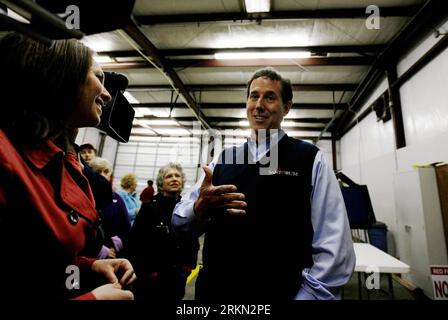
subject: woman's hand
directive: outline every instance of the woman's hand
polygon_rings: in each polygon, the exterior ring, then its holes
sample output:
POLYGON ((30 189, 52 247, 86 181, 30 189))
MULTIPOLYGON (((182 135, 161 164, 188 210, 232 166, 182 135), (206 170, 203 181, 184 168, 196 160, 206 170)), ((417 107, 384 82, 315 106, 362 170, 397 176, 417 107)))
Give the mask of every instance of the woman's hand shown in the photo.
POLYGON ((104 285, 97 288, 92 291, 92 293, 98 301, 99 300, 133 300, 134 296, 132 292, 128 290, 122 290, 121 284, 117 283, 113 284, 109 283, 109 284, 104 285))
POLYGON ((109 250, 107 258, 112 259, 116 258, 116 252, 114 248, 112 247, 113 248, 109 248, 109 250))
POLYGON ((111 284, 120 284, 120 288, 130 284, 136 280, 136 276, 134 272, 133 268, 130 262, 126 259, 102 259, 100 260, 96 260, 92 265, 92 271, 104 275, 111 284))

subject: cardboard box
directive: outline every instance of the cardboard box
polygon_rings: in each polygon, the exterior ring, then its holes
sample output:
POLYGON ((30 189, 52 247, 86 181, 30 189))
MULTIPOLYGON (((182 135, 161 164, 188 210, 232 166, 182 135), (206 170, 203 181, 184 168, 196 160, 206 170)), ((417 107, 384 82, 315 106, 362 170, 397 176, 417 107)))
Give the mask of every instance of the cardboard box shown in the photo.
POLYGON ((445 242, 448 249, 448 163, 444 163, 435 166, 436 175, 439 195, 440 202, 442 214, 443 226, 444 228, 445 242))

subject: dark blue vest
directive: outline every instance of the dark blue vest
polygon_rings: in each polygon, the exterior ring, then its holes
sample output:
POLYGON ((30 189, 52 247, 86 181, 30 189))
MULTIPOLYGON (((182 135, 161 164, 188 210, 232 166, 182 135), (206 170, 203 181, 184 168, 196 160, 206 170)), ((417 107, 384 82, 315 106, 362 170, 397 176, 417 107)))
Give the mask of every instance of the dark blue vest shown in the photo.
MULTIPOLYGON (((313 234, 310 210, 311 180, 313 163, 318 149, 313 145, 284 135, 276 147, 278 151, 278 169, 268 175, 260 175, 260 169, 265 162, 234 164, 224 163, 224 152, 214 170, 213 185, 234 184, 246 197, 247 207, 245 216, 231 216, 223 212, 214 212, 205 235, 203 254, 203 268, 197 281, 196 299, 209 299, 249 298, 258 299, 292 299, 300 288, 302 268, 312 266, 312 254, 311 250, 313 234)), ((247 143, 242 146, 233 148, 234 162, 243 152, 246 156, 248 152, 247 143)))

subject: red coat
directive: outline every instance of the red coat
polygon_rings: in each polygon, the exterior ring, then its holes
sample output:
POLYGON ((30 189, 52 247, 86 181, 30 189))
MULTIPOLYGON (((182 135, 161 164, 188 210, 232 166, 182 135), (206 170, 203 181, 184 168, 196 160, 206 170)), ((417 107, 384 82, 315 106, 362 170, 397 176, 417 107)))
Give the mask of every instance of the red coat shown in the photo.
MULTIPOLYGON (((76 296, 91 289, 81 271, 80 290, 67 290, 65 282, 72 272, 65 273, 68 265, 78 265, 81 270, 90 268, 95 259, 82 257, 83 255, 96 256, 95 250, 96 225, 99 221, 90 187, 81 170, 75 154, 65 153, 50 141, 38 147, 17 150, 2 130, 0 130, 0 235, 1 253, 0 273, 3 279, 0 285, 2 294, 19 298, 64 298, 76 296)), ((90 293, 82 298, 94 298, 90 293)))

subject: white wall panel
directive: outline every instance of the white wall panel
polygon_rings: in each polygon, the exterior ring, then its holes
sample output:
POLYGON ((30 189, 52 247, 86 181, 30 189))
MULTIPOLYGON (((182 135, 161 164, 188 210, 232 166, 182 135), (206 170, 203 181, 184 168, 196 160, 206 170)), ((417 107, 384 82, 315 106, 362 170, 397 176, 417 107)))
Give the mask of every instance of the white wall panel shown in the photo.
POLYGON ((138 183, 137 192, 140 193, 147 185, 146 181, 151 178, 155 183, 159 168, 171 162, 176 162, 181 164, 186 175, 186 179, 184 191, 195 183, 196 179, 197 164, 199 157, 199 144, 196 139, 194 143, 192 138, 190 143, 185 142, 179 143, 165 142, 164 138, 159 138, 160 142, 130 142, 126 144, 120 143, 118 149, 114 171, 114 185, 120 189, 120 180, 123 175, 130 173, 136 174, 138 178, 138 183))
MULTIPOLYGON (((427 164, 435 162, 448 160, 448 148, 443 147, 448 144, 448 91, 445 86, 448 81, 448 50, 445 50, 401 87, 400 92, 407 146, 395 151, 395 140, 392 120, 385 123, 376 121, 376 115, 372 113, 359 123, 340 140, 341 162, 342 171, 356 182, 367 185, 377 219, 386 223, 390 231, 396 240, 403 231, 399 230, 396 206, 396 197, 393 178, 397 173, 410 170, 414 164, 427 164)), ((414 63, 426 50, 432 42, 430 38, 399 64, 399 73, 414 63)), ((366 101, 362 111, 381 94, 386 88, 384 79, 366 101)), ((390 253, 395 254, 394 246, 390 246, 390 253)))
MULTIPOLYGON (((417 46, 401 59, 397 67, 397 73, 399 77, 405 72, 432 47, 436 43, 441 40, 442 36, 437 37, 436 39, 434 30, 431 30, 431 33, 417 46)), ((439 29, 441 32, 448 30, 448 21, 443 23, 439 29)))
POLYGON ((428 138, 420 142, 398 150, 397 153, 398 171, 406 171, 411 170, 412 166, 416 164, 430 164, 435 162, 439 162, 448 161, 448 148, 446 147, 448 144, 448 132, 445 132, 440 135, 428 138))
POLYGON ((442 134, 448 131, 448 92, 447 88, 448 78, 448 49, 444 49, 446 50, 440 54, 429 64, 401 87, 400 91, 406 140, 408 146, 425 141, 442 134))
POLYGON ((380 221, 384 222, 392 233, 395 233, 396 229, 396 214, 393 179, 396 168, 395 153, 392 152, 363 162, 362 167, 362 184, 368 185, 369 192, 376 218, 380 221))
POLYGON ((106 135, 101 157, 108 160, 111 164, 113 168, 118 145, 118 141, 117 141, 113 139, 106 135))
POLYGON ((80 128, 78 132, 78 134, 76 138, 75 143, 79 145, 86 143, 90 143, 91 144, 96 148, 98 148, 100 141, 100 132, 98 129, 94 128, 80 128))
POLYGON ((370 95, 366 102, 365 102, 363 106, 358 113, 359 114, 360 114, 372 104, 380 95, 386 91, 388 87, 388 83, 386 78, 384 76, 381 81, 376 88, 370 95))

